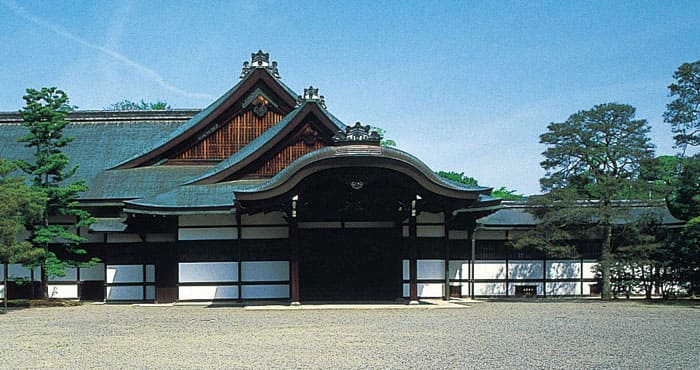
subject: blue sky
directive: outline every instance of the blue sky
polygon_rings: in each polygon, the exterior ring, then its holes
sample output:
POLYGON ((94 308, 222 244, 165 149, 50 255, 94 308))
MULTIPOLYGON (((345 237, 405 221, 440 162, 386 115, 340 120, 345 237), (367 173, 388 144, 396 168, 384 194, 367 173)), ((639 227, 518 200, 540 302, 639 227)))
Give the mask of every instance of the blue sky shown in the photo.
POLYGON ((662 121, 673 72, 681 63, 700 60, 700 1, 647 2, 564 2, 332 1, 113 1, 22 1, 0 0, 0 44, 4 45, 0 65, 0 111, 16 111, 24 105, 21 97, 27 87, 59 86, 80 109, 101 109, 119 100, 163 100, 178 108, 203 108, 237 82, 242 61, 250 59, 250 53, 262 49, 278 61, 283 81, 298 92, 310 85, 320 88, 330 111, 349 125, 356 121, 383 127, 400 148, 415 154, 435 170, 452 170, 474 176, 485 186, 506 186, 527 194, 539 192, 538 179, 544 174, 539 165, 544 147, 538 142, 548 123, 564 121, 570 114, 606 102, 629 103, 637 108, 637 117, 649 120, 658 154, 674 154, 669 126, 662 121))

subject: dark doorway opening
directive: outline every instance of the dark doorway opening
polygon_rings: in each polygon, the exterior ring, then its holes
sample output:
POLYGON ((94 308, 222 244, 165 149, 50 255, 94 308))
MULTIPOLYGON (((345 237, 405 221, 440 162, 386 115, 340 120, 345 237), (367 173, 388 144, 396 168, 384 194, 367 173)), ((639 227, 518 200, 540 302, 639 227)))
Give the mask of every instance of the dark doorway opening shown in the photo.
POLYGON ((345 301, 360 300, 392 300, 401 297, 402 293, 400 246, 401 240, 401 228, 347 229, 324 229, 300 230, 299 264, 300 290, 301 301, 316 301, 339 300, 345 301))

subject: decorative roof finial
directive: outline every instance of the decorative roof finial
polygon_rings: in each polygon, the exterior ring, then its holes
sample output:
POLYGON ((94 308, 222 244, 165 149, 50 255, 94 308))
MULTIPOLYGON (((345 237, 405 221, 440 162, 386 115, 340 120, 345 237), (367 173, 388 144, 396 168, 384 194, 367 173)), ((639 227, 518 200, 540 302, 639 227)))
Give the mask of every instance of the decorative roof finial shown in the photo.
POLYGON ((380 145, 382 137, 376 130, 372 130, 370 125, 363 125, 359 122, 356 122, 354 126, 346 126, 344 131, 339 131, 332 139, 336 145, 348 145, 357 144, 380 145))
POLYGON ((254 70, 258 68, 263 68, 269 71, 275 78, 280 78, 278 70, 278 65, 276 61, 273 61, 270 66, 270 62, 269 53, 264 53, 261 49, 256 53, 251 53, 251 62, 244 61, 240 78, 244 78, 248 75, 254 70))
POLYGON ((314 101, 318 103, 322 108, 326 109, 325 99, 323 95, 319 95, 319 89, 309 85, 309 88, 305 88, 303 95, 298 96, 298 100, 301 102, 308 101, 314 101))

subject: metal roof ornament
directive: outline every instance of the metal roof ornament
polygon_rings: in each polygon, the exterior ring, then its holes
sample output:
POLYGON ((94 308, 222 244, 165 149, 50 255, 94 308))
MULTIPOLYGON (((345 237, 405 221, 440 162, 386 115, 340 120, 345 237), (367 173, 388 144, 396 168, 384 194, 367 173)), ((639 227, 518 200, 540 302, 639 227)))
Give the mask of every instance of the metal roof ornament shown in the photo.
POLYGON ((332 139, 335 144, 338 145, 366 144, 379 146, 381 141, 382 137, 376 130, 372 130, 370 125, 363 125, 359 122, 357 122, 352 126, 346 126, 344 131, 339 131, 332 139))
POLYGON ((251 73, 256 69, 263 68, 269 71, 273 76, 277 78, 281 78, 278 71, 278 63, 274 60, 270 65, 269 53, 264 53, 261 49, 256 53, 251 53, 251 62, 244 61, 240 76, 241 80, 251 73))
POLYGON ((299 103, 302 103, 306 101, 313 101, 318 103, 322 108, 326 109, 325 97, 323 95, 319 95, 319 89, 312 86, 308 86, 310 87, 304 89, 303 95, 298 96, 299 103))

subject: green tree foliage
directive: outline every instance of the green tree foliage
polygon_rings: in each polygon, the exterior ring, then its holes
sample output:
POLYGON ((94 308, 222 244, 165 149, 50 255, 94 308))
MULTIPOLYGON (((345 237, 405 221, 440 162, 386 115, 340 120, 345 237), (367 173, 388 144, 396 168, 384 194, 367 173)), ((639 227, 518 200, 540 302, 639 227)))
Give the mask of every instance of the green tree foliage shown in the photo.
POLYGON ((600 265, 603 299, 611 299, 610 280, 611 265, 614 256, 613 233, 614 223, 627 220, 629 212, 619 203, 614 204, 628 188, 638 185, 641 169, 641 163, 653 157, 653 147, 648 136, 650 128, 646 120, 635 120, 635 108, 625 104, 609 103, 595 106, 591 109, 573 114, 564 122, 553 122, 549 124, 546 132, 540 136, 540 142, 548 147, 543 153, 545 159, 541 164, 547 173, 540 181, 544 195, 529 197, 533 215, 540 221, 536 230, 515 242, 515 247, 525 247, 539 239, 535 246, 551 253, 576 253, 571 240, 598 234, 602 237, 600 265))
MULTIPOLYGON (((26 241, 20 240, 21 233, 25 231, 25 224, 34 222, 41 218, 45 201, 43 194, 32 189, 26 184, 24 177, 11 177, 10 175, 18 169, 12 162, 0 158, 0 263, 5 264, 31 261, 41 257, 45 251, 26 241)), ((3 269, 5 273, 4 279, 5 305, 4 309, 7 310, 7 269, 3 269)))
POLYGON ((382 146, 389 146, 394 147, 398 144, 392 139, 385 138, 387 133, 383 128, 373 126, 370 130, 375 131, 382 137, 382 141, 381 139, 380 144, 382 146))
POLYGON ((112 104, 106 109, 111 110, 117 110, 121 111, 126 110, 167 110, 172 108, 168 103, 162 101, 150 102, 146 102, 142 100, 138 102, 131 101, 126 99, 112 104))
MULTIPOLYGON (((471 186, 479 186, 478 182, 475 178, 467 176, 462 172, 458 173, 454 171, 439 171, 435 173, 441 177, 451 181, 471 186)), ((518 194, 516 190, 510 190, 503 186, 498 189, 493 190, 491 195, 500 198, 504 200, 521 200, 525 198, 522 194, 518 194)))
POLYGON ((18 140, 34 151, 33 161, 18 161, 19 167, 29 175, 34 189, 41 192, 46 199, 44 212, 39 223, 32 224, 32 242, 34 246, 42 248, 44 253, 32 263, 42 267, 42 280, 44 298, 48 295, 48 276, 63 276, 65 267, 79 262, 61 258, 49 247, 50 243, 60 246, 65 254, 77 256, 87 253, 78 246, 84 239, 71 230, 67 225, 49 224, 49 216, 68 216, 75 220, 74 227, 86 226, 93 222, 92 216, 77 207, 78 194, 87 190, 87 184, 82 180, 67 182, 75 173, 78 167, 70 165, 69 157, 61 150, 74 139, 64 136, 63 131, 68 124, 67 115, 72 109, 68 104, 68 96, 62 91, 54 87, 39 90, 29 89, 24 97, 26 104, 20 111, 23 125, 29 132, 18 140))
POLYGON ((462 172, 458 173, 454 171, 439 171, 435 173, 441 177, 451 181, 471 186, 479 186, 478 182, 475 178, 467 176, 462 172))
POLYGON ((667 105, 667 109, 664 115, 664 120, 671 125, 677 147, 681 148, 685 152, 687 146, 700 146, 700 60, 694 62, 682 64, 673 75, 675 82, 669 85, 670 95, 676 99, 667 105))
POLYGON ((700 215, 700 153, 693 156, 681 159, 682 168, 673 184, 674 189, 671 194, 669 201, 670 208, 676 216, 684 220, 689 220, 700 215))

